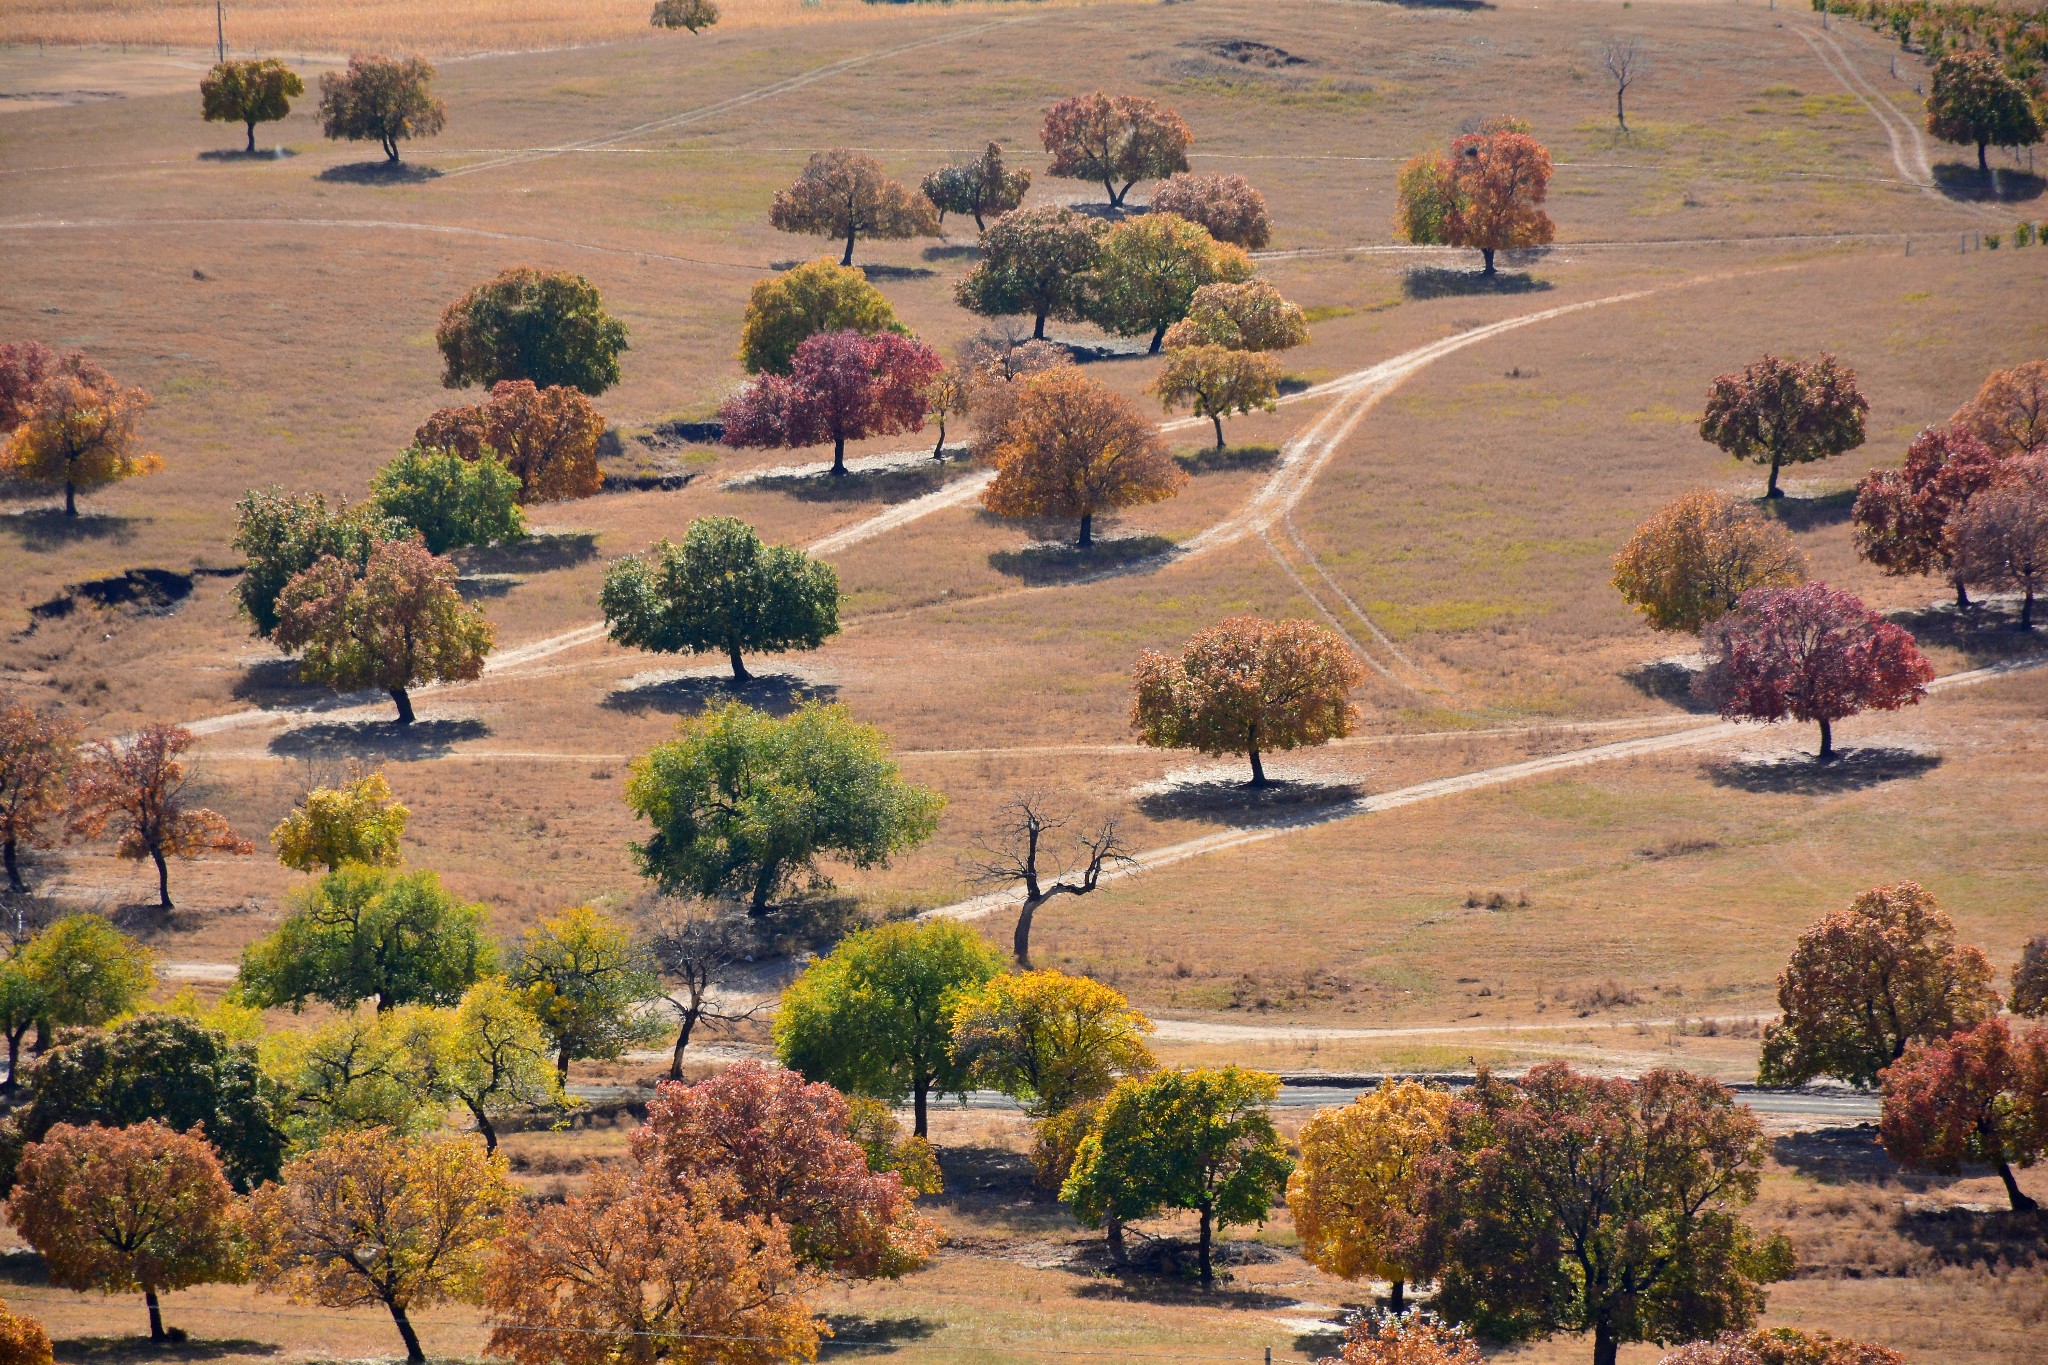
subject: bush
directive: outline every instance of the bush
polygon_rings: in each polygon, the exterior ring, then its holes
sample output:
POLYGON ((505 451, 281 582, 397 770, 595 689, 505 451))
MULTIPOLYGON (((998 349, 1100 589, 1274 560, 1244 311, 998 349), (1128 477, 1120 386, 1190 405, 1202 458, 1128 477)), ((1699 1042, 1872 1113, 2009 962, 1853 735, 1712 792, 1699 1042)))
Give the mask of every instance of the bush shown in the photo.
POLYGON ((52 1346, 47 1333, 38 1321, 24 1314, 17 1314, 0 1303, 0 1365, 53 1365, 52 1346))

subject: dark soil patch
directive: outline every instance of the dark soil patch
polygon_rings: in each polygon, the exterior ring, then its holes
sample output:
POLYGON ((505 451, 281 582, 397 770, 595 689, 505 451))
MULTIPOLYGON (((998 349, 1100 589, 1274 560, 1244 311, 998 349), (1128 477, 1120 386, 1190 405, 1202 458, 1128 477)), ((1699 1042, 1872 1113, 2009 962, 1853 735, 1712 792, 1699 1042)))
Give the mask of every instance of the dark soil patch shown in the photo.
POLYGON ((193 591, 195 576, 162 569, 140 568, 105 578, 69 585, 60 594, 30 607, 31 629, 39 622, 65 620, 84 608, 93 608, 139 617, 166 617, 175 613, 193 591))
POLYGON ((1269 69, 1281 69, 1312 64, 1312 59, 1294 54, 1276 46, 1252 40, 1235 38, 1224 38, 1196 40, 1186 45, 1215 57, 1247 66, 1269 69))

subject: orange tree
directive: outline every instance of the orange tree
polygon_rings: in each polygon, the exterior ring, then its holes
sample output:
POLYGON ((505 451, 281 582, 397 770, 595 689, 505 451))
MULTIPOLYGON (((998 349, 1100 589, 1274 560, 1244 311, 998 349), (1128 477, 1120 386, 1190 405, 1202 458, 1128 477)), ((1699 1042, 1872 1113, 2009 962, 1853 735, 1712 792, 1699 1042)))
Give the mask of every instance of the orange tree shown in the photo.
POLYGON ((77 749, 77 726, 51 713, 38 711, 25 702, 0 696, 0 851, 11 891, 26 892, 17 857, 21 848, 48 848, 51 837, 49 827, 65 809, 68 796, 68 777, 77 749))
POLYGON ((437 71, 425 58, 359 54, 351 57, 345 71, 325 73, 321 80, 320 112, 325 136, 331 140, 376 141, 392 166, 399 162, 399 141, 438 134, 445 125, 445 104, 430 90, 437 71))
POLYGON ((1365 668, 1332 631, 1307 621, 1269 622, 1254 616, 1231 617, 1193 636, 1177 658, 1145 650, 1134 667, 1132 722, 1141 742, 1155 747, 1192 749, 1208 755, 1245 754, 1250 760, 1253 787, 1266 785, 1262 753, 1315 745, 1349 734, 1358 716, 1348 694, 1364 681, 1365 668))
POLYGON ((96 741, 86 747, 74 781, 69 834, 92 839, 112 828, 119 832, 118 856, 131 859, 152 858, 158 874, 160 906, 167 911, 173 907, 168 888, 167 857, 189 859, 209 850, 244 855, 253 852, 253 845, 235 833, 225 818, 212 810, 192 804, 185 791, 191 775, 179 756, 196 741, 192 732, 184 727, 152 722, 124 743, 96 741))
POLYGON ((0 1301, 0 1365, 53 1365, 53 1352, 48 1334, 39 1322, 26 1314, 16 1313, 0 1301))
POLYGON ((1723 493, 1695 489, 1674 500, 1638 528, 1615 559, 1613 584, 1656 630, 1698 632, 1735 607, 1744 593, 1755 587, 1788 586, 1806 578, 1806 560, 1783 527, 1765 519, 1754 507, 1723 493))
POLYGON ((1854 374, 1828 353, 1811 362, 1765 355, 1741 371, 1721 375, 1711 383, 1699 428, 1700 436, 1735 457, 1769 465, 1766 498, 1783 497, 1778 481, 1781 466, 1822 460, 1862 445, 1869 403, 1858 390, 1854 374))
POLYGON ((2016 1033, 2004 1019, 1992 1018, 1967 1031, 1915 1043, 1882 1073, 1881 1139, 1888 1154, 1904 1166, 1955 1175, 1965 1162, 1992 1166, 2003 1183, 2013 1212, 2032 1212, 2039 1204, 2019 1188, 2011 1168, 2031 1166, 2048 1150, 2048 1030, 2035 1028, 2016 1033))
POLYGON ((1419 1310, 1406 1314, 1362 1315, 1350 1321, 1339 1355, 1320 1365, 1484 1365, 1486 1359, 1465 1329, 1444 1323, 1432 1314, 1419 1310))
POLYGON ((1162 501, 1178 493, 1189 476, 1172 460, 1152 423, 1130 402, 1068 366, 1057 366, 1022 381, 1005 423, 1005 438, 993 453, 997 476, 982 497, 985 508, 1005 518, 1079 518, 1078 546, 1092 546, 1094 516, 1124 507, 1162 501))
MULTIPOLYGON (((435 338, 444 359, 443 387, 458 388, 474 383, 494 387, 507 380, 526 380, 545 390, 566 385, 594 398, 620 380, 619 354, 628 349, 626 327, 606 311, 599 290, 581 275, 516 266, 477 286, 443 310, 435 338)), ((514 453, 500 450, 510 464, 514 453)))
POLYGON ((1483 255, 1483 275, 1494 275, 1496 251, 1547 245, 1554 239, 1555 225, 1541 208, 1554 169, 1548 152, 1519 120, 1497 118, 1452 141, 1448 155, 1434 149, 1420 154, 1401 166, 1397 189, 1396 233, 1409 242, 1479 249, 1483 255))
POLYGON ((1952 421, 1972 434, 1996 456, 2033 454, 2048 451, 2048 360, 2034 360, 1990 374, 1970 401, 1957 411, 1952 421))
POLYGON ((1252 276, 1251 260, 1242 248, 1219 242, 1201 225, 1168 213, 1154 213, 1120 222, 1101 237, 1098 257, 1088 277, 1086 316, 1114 334, 1129 336, 1151 334, 1149 351, 1158 353, 1167 329, 1185 317, 1198 290, 1208 284, 1245 282, 1252 276))
POLYGON ((529 504, 584 498, 599 493, 603 482, 596 451, 606 428, 602 416, 584 394, 564 383, 541 389, 528 379, 508 379, 495 382, 485 403, 440 410, 430 416, 414 435, 420 447, 454 450, 466 460, 481 461, 494 453, 519 480, 518 502, 529 504))
POLYGON ((290 114, 290 100, 305 94, 302 79, 277 58, 245 60, 227 60, 215 65, 201 81, 202 111, 205 121, 244 122, 247 130, 246 153, 255 154, 255 130, 258 123, 283 120, 290 114))
POLYGON ((1907 882, 1865 890, 1848 907, 1830 913, 1803 932, 1778 983, 1778 1002, 1783 1018, 1765 1029, 1759 1073, 1760 1084, 1795 1085, 1826 1075, 1867 1088, 1916 1041, 1941 1038, 1993 1016, 1999 1008, 1990 963, 1979 949, 1956 943, 1953 921, 1919 884, 1907 882))
POLYGON ((1970 605, 1967 580, 1956 573, 1949 524, 1971 499, 1992 485, 2004 461, 1972 431, 1960 422, 1925 429, 1911 442, 1901 469, 1873 471, 1860 482, 1851 517, 1856 546, 1862 556, 1889 576, 1942 573, 1953 584, 1959 609, 1970 605))
POLYGON ((235 1221, 235 1197, 213 1149, 197 1133, 178 1133, 154 1121, 123 1128, 55 1126, 23 1152, 7 1212, 16 1229, 43 1257, 54 1285, 110 1293, 141 1291, 147 1306, 152 1342, 169 1341, 163 1322, 158 1294, 207 1282, 240 1280, 243 1271, 235 1221))
POLYGON ((1812 1331, 1780 1326, 1725 1333, 1713 1340, 1690 1343, 1664 1355, 1657 1365, 1907 1365, 1906 1358, 1888 1347, 1836 1337, 1824 1331, 1812 1331))
POLYGON ((1112 208, 1120 206, 1131 187, 1140 180, 1168 176, 1188 169, 1186 153, 1194 138, 1181 116, 1151 98, 1129 95, 1110 96, 1099 92, 1058 101, 1047 113, 1041 131, 1042 144, 1052 158, 1049 173, 1055 176, 1102 183, 1112 208))
POLYGON ((81 352, 61 354, 38 341, 0 342, 0 437, 12 432, 29 414, 37 390, 51 376, 61 372, 97 383, 105 373, 81 352))
POLYGON ((76 494, 162 468, 161 458, 144 450, 135 426, 151 400, 143 390, 120 385, 88 362, 77 370, 61 368, 36 386, 23 416, 0 452, 0 474, 24 483, 63 489, 66 516, 77 516, 76 494))
POLYGON ((2013 1014, 2037 1018, 2048 1018, 2048 933, 2031 938, 2024 946, 2021 956, 2012 973, 2012 991, 2007 1007, 2013 1014))
POLYGON ((841 266, 850 266, 857 238, 898 239, 938 235, 938 214, 931 200, 886 177, 880 162, 867 154, 841 149, 813 153, 795 182, 775 196, 768 219, 773 227, 786 232, 845 240, 841 266))

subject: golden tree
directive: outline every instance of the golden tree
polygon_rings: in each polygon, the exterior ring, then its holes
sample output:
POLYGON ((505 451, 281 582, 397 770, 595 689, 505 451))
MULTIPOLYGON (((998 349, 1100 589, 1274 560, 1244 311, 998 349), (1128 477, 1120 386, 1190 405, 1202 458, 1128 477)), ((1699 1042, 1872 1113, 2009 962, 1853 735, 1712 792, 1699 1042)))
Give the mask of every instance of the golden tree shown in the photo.
POLYGON ((1952 421, 1976 436, 1997 457, 2048 452, 2048 360, 2034 360, 1990 374, 1970 401, 1955 414, 1952 421))
POLYGON ((1288 1198, 1305 1258, 1325 1272, 1346 1279, 1379 1278, 1391 1281, 1390 1308, 1399 1313, 1408 1274, 1400 1248, 1420 1217, 1424 1181, 1421 1162, 1446 1143, 1453 1098, 1447 1091, 1409 1081, 1384 1083, 1345 1106, 1317 1111, 1298 1136, 1301 1157, 1289 1182, 1288 1198))
POLYGON ((309 873, 317 867, 332 871, 346 862, 395 867, 400 860, 399 843, 411 811, 396 800, 382 773, 372 771, 340 787, 318 787, 307 792, 293 810, 271 831, 270 840, 282 865, 309 873))
POLYGON ((897 239, 938 235, 938 213, 928 198, 887 177, 879 161, 867 154, 841 149, 813 153, 796 182, 776 194, 770 213, 770 224, 781 231, 845 240, 841 266, 850 266, 857 237, 897 239))
POLYGON ((249 855, 254 845, 237 835, 224 817, 210 809, 192 805, 185 793, 191 774, 178 757, 196 741, 192 732, 183 727, 153 722, 124 744, 101 740, 87 746, 74 783, 69 834, 94 839, 111 827, 119 830, 118 856, 131 859, 152 858, 157 871, 161 909, 173 909, 168 889, 167 857, 189 859, 209 850, 249 855))
POLYGON ((1168 411, 1188 404, 1196 415, 1208 417, 1214 425, 1217 451, 1225 448, 1222 418, 1231 413, 1245 414, 1255 409, 1271 411, 1277 408, 1279 367, 1269 356, 1252 351, 1231 349, 1218 345, 1198 345, 1173 348, 1152 387, 1168 411))
POLYGON ((1318 1365, 1485 1365, 1485 1358, 1465 1328, 1448 1324, 1426 1312, 1419 1310, 1404 1315, 1360 1316, 1347 1327, 1344 1345, 1337 1356, 1318 1365))
POLYGON ((1787 586, 1805 581, 1807 561, 1782 526, 1763 517, 1752 505, 1723 493, 1697 489, 1681 495, 1639 527, 1614 560, 1613 585, 1660 631, 1698 632, 1735 607, 1743 593, 1753 588, 1787 586))
POLYGON ((1023 381, 1013 411, 1007 415, 1005 440, 994 452, 998 475, 983 496, 984 507, 1002 517, 1080 519, 1078 546, 1091 546, 1094 516, 1124 507, 1162 501, 1178 493, 1189 477, 1169 456, 1155 428, 1132 403, 1068 366, 1059 366, 1023 381))
POLYGON ((53 1365, 53 1352, 48 1334, 37 1320, 25 1314, 16 1313, 0 1301, 0 1365, 53 1365))
POLYGON ((967 1064, 972 1081, 1024 1100, 1034 1115, 1042 1118, 1107 1095, 1120 1079, 1153 1071, 1157 1063, 1145 1041, 1155 1027, 1119 990, 1094 980, 1049 969, 1001 975, 959 1001, 952 1014, 952 1045, 956 1057, 967 1064))
POLYGON ((143 449, 136 428, 141 413, 150 405, 149 395, 140 389, 122 386, 99 372, 83 374, 60 370, 38 385, 25 415, 0 453, 0 472, 20 482, 64 489, 66 516, 77 516, 76 493, 161 469, 161 458, 143 449))

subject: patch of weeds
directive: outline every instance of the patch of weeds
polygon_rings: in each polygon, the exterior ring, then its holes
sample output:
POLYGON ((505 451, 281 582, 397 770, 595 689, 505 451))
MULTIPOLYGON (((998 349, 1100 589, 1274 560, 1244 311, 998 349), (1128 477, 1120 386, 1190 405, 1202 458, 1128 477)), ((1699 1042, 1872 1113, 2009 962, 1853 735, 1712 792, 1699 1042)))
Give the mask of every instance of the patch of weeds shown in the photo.
POLYGON ((1326 304, 1307 307, 1302 310, 1304 319, 1311 324, 1332 320, 1357 314, 1359 310, 1355 306, 1326 304))
POLYGON ((1511 908, 1525 909, 1530 907, 1531 903, 1526 890, 1518 890, 1512 893, 1498 890, 1492 890, 1487 892, 1468 891, 1464 900, 1464 908, 1483 908, 1494 911, 1501 911, 1511 908))

